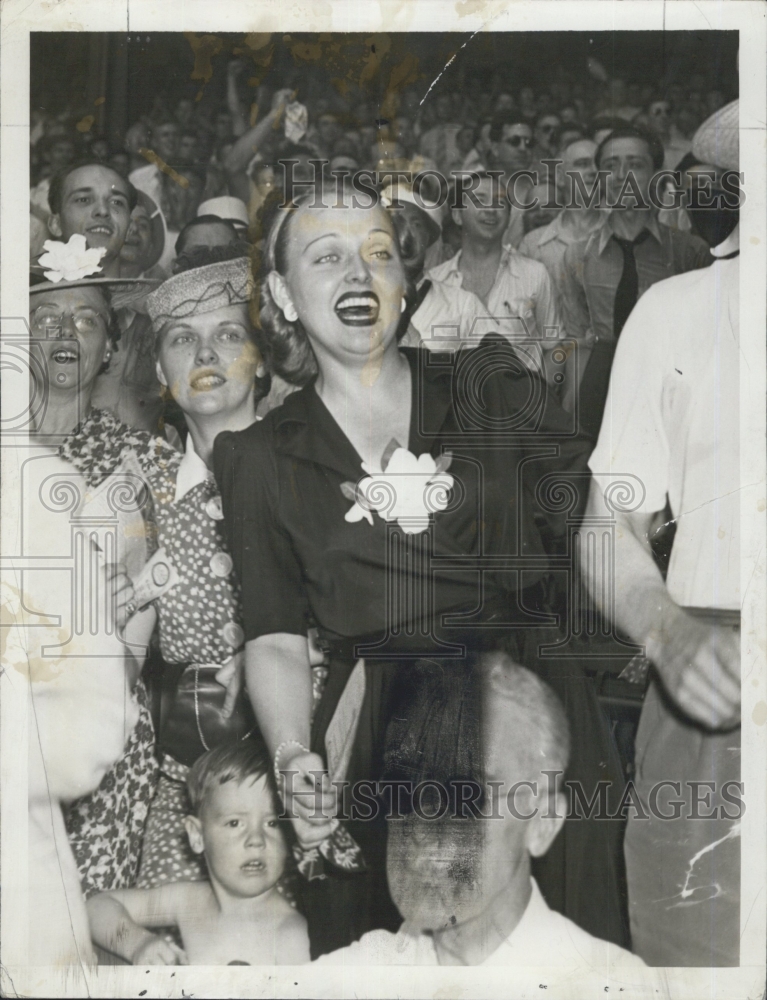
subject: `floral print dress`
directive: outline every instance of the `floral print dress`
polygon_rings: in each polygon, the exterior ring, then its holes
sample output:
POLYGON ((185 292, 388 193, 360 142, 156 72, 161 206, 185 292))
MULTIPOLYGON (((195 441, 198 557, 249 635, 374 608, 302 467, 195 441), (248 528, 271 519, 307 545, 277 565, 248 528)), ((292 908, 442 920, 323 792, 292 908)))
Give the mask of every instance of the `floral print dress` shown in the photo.
MULTIPOLYGON (((149 806, 155 792, 159 770, 155 752, 155 736, 144 682, 139 678, 134 691, 139 707, 139 719, 127 742, 122 756, 107 773, 95 791, 70 804, 65 813, 66 826, 86 897, 97 892, 133 886, 136 882, 149 806)), ((175 453, 170 446, 148 433, 124 425, 107 411, 92 409, 85 421, 66 438, 59 449, 60 455, 82 473, 90 487, 100 487, 108 477, 123 472, 128 454, 141 454, 159 463, 173 463, 175 453)), ((152 531, 147 529, 146 537, 152 545, 152 531)))

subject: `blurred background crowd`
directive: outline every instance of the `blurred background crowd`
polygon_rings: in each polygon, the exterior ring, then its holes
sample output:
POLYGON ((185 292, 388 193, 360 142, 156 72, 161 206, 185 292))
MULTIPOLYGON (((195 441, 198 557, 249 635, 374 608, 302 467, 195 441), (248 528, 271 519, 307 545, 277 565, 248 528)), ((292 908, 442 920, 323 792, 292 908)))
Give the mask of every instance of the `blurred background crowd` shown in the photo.
MULTIPOLYGON (((71 163, 85 159, 104 161, 143 190, 161 207, 164 241, 146 252, 166 274, 172 269, 176 236, 212 198, 231 197, 227 214, 242 225, 254 225, 260 208, 282 178, 279 159, 298 159, 298 171, 310 158, 327 158, 331 170, 390 169, 453 171, 488 166, 491 121, 498 116, 528 124, 532 141, 524 144, 516 169, 535 169, 578 136, 599 141, 611 127, 630 122, 647 128, 661 139, 665 168, 694 167, 690 140, 702 121, 737 95, 736 33, 700 38, 691 32, 490 34, 474 36, 453 63, 447 64, 466 38, 445 34, 361 36, 194 35, 186 34, 73 34, 63 47, 54 35, 32 35, 31 180, 32 252, 39 252, 46 237, 49 179, 71 163)), ((461 239, 447 219, 442 260, 452 256, 461 239)), ((525 231, 551 220, 534 214, 525 223, 525 231)))

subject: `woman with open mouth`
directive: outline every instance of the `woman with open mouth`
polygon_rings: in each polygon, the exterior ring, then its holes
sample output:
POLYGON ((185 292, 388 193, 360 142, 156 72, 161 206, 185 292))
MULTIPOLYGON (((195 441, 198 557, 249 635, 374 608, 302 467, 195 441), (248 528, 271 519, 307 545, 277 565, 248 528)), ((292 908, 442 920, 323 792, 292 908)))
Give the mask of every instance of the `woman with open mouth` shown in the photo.
POLYGON ((253 336, 248 306, 252 290, 249 261, 235 246, 217 249, 161 284, 146 301, 154 332, 157 377, 184 416, 188 432, 183 455, 155 445, 135 451, 152 500, 154 526, 166 582, 150 603, 163 661, 162 710, 158 738, 160 773, 156 794, 150 806, 137 885, 144 888, 180 881, 200 881, 208 877, 204 859, 190 848, 183 821, 191 809, 186 788, 188 770, 203 753, 225 741, 248 739, 256 725, 247 696, 241 689, 243 630, 239 591, 223 533, 220 496, 209 467, 214 438, 220 431, 247 429, 256 419, 256 406, 269 387, 253 336))
POLYGON ((140 676, 144 657, 140 651, 149 641, 153 625, 149 616, 132 606, 133 580, 141 573, 151 553, 145 522, 147 512, 131 472, 130 452, 152 440, 151 435, 127 426, 91 404, 96 379, 109 365, 119 333, 111 298, 119 292, 123 301, 146 294, 153 282, 105 278, 101 273, 98 252, 87 251, 95 260, 92 266, 83 266, 83 258, 66 244, 50 242, 48 251, 30 271, 30 324, 33 382, 33 441, 36 447, 54 449, 81 472, 90 492, 79 501, 76 517, 95 517, 94 524, 107 518, 116 522, 114 562, 106 562, 108 555, 97 547, 89 556, 104 572, 105 601, 113 597, 118 633, 135 645, 125 652, 125 668, 132 696, 138 704, 138 718, 122 754, 94 792, 71 803, 65 813, 66 825, 84 893, 129 886, 135 881, 146 814, 157 778, 153 729, 146 688, 140 676), (73 441, 79 443, 77 458, 72 453, 73 441))
MULTIPOLYGON (((323 865, 327 878, 310 882, 307 906, 313 957, 349 943, 376 926, 395 930, 401 922, 385 885, 385 826, 381 812, 366 822, 348 811, 356 802, 370 816, 369 792, 361 805, 354 790, 381 777, 382 743, 387 722, 407 688, 406 680, 430 661, 446 672, 477 669, 485 651, 501 648, 548 679, 564 698, 579 747, 574 774, 590 791, 611 759, 607 734, 583 733, 597 717, 582 677, 568 667, 567 678, 538 657, 538 646, 561 641, 548 607, 545 583, 550 551, 566 537, 565 513, 551 501, 553 481, 585 470, 587 447, 540 378, 525 368, 504 338, 490 334, 477 349, 441 357, 397 342, 412 298, 390 216, 382 206, 357 207, 349 190, 341 207, 330 191, 322 208, 313 191, 277 212, 265 249, 258 344, 270 370, 301 388, 249 429, 218 436, 213 454, 231 553, 242 588, 247 686, 259 726, 285 782, 283 790, 299 842, 332 861, 336 793, 329 782, 347 780, 343 814, 352 817, 346 828, 363 851, 368 871, 339 877, 331 864, 323 865), (314 624, 329 654, 329 671, 321 702, 314 715, 305 630, 314 624), (321 793, 315 794, 314 774, 325 771, 321 793)), ((567 898, 567 914, 596 935, 616 939, 618 920, 593 887, 614 859, 592 841, 587 870, 579 853, 565 875, 555 849, 543 863, 560 867, 546 885, 567 898)), ((457 739, 459 720, 445 718, 441 741, 444 775, 460 771, 461 755, 472 752, 457 739)), ((581 481, 575 474, 568 485, 575 502, 581 481)))

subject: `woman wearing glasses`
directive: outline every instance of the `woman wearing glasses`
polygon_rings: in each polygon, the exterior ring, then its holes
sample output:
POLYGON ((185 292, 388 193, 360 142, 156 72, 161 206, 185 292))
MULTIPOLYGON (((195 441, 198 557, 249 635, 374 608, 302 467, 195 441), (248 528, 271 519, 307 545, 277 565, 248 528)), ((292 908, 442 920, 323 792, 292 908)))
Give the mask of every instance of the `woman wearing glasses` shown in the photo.
POLYGON ((43 401, 34 414, 33 443, 41 449, 54 449, 69 462, 68 443, 76 436, 88 444, 77 467, 89 489, 77 513, 116 523, 114 562, 107 562, 108 553, 92 555, 101 565, 104 575, 100 585, 115 599, 117 629, 131 645, 124 657, 133 709, 139 715, 121 756, 93 793, 72 802, 65 814, 67 828, 84 893, 132 885, 137 871, 144 823, 157 778, 153 728, 144 685, 140 675, 152 625, 148 614, 134 611, 132 580, 141 572, 150 554, 141 496, 126 457, 132 449, 153 439, 148 433, 127 427, 107 412, 90 405, 96 379, 106 369, 117 347, 118 329, 112 307, 116 294, 124 302, 145 293, 152 283, 100 277, 99 251, 86 250, 84 237, 73 236, 69 244, 49 242, 39 265, 32 269, 30 293, 30 327, 36 397, 43 401), (91 266, 81 266, 88 253, 95 258, 91 266))

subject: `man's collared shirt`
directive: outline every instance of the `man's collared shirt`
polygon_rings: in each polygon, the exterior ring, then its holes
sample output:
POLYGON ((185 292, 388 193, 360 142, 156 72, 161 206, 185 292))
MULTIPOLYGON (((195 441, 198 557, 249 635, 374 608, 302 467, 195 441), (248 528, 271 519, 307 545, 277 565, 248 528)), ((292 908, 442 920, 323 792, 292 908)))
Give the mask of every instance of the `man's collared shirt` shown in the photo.
MULTIPOLYGON (((410 321, 421 336, 424 346, 431 349, 456 349, 463 341, 477 345, 488 332, 497 332, 515 344, 531 341, 553 342, 564 336, 551 280, 545 267, 540 263, 523 256, 511 248, 504 246, 487 306, 472 292, 463 287, 463 275, 459 267, 461 252, 426 274, 433 286, 410 321)), ((540 352, 532 349, 530 359, 538 357, 540 352)), ((538 363, 529 366, 540 368, 538 363)))
MULTIPOLYGON (((549 908, 535 881, 531 877, 531 896, 521 919, 507 939, 481 964, 485 966, 552 966, 577 970, 608 970, 619 965, 624 973, 645 968, 644 962, 621 947, 592 936, 568 919, 549 908)), ((393 965, 439 965, 432 936, 425 934, 414 934, 403 928, 397 934, 384 930, 373 930, 349 946, 320 957, 314 964, 358 966, 393 965)))
MULTIPOLYGON (((630 476, 641 481, 641 501, 631 509, 644 514, 663 510, 667 499, 677 526, 666 583, 673 600, 684 606, 739 609, 741 552, 739 533, 739 511, 744 491, 759 484, 749 484, 747 470, 741 471, 739 459, 739 383, 740 359, 738 309, 738 257, 716 260, 708 270, 697 270, 657 284, 640 300, 626 323, 618 343, 599 440, 588 464, 604 490, 609 482, 630 476)), ((737 230, 712 253, 720 259, 738 248, 737 230)))
MULTIPOLYGON (((603 223, 587 237, 570 245, 565 251, 562 275, 562 298, 563 320, 569 336, 583 340, 600 339, 613 341, 613 315, 616 292, 623 272, 624 258, 621 248, 613 238, 612 213, 608 213, 603 223)), ((638 281, 639 298, 656 282, 696 269, 706 267, 712 262, 709 249, 703 240, 691 234, 674 230, 660 224, 654 213, 648 213, 646 227, 651 236, 634 247, 638 281)))
MULTIPOLYGON (((559 213, 548 225, 533 230, 524 236, 519 246, 519 253, 544 264, 554 284, 555 291, 560 298, 563 281, 564 258, 567 247, 584 237, 573 234, 564 223, 563 214, 559 213)), ((592 229, 599 228, 604 220, 597 216, 592 229)))

